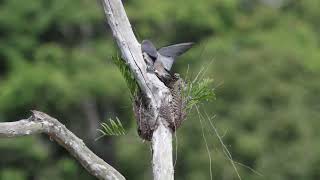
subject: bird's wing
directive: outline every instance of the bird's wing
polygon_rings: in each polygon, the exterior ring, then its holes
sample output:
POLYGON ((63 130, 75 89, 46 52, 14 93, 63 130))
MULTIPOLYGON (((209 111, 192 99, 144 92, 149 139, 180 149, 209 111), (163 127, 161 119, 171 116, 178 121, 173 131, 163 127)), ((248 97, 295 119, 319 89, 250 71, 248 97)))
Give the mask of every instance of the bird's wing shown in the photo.
POLYGON ((141 44, 141 48, 142 52, 146 52, 148 55, 154 59, 156 59, 158 54, 157 55, 157 50, 151 41, 147 40, 143 40, 141 44))
POLYGON ((158 57, 157 62, 159 59, 163 65, 164 68, 168 71, 170 71, 173 63, 174 62, 174 58, 172 57, 162 56, 164 55, 159 54, 158 57))
POLYGON ((184 53, 192 47, 194 43, 190 42, 186 43, 175 44, 170 46, 163 47, 158 50, 159 54, 160 54, 167 57, 171 57, 175 58, 175 57, 179 56, 184 53))

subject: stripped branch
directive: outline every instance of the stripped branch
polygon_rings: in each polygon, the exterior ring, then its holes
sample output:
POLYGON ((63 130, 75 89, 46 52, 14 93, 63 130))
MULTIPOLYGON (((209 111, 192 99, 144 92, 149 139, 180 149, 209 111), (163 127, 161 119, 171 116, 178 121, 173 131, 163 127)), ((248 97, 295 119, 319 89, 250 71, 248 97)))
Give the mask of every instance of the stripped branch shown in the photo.
POLYGON ((84 144, 82 140, 75 135, 56 119, 51 117, 44 113, 37 111, 32 111, 33 115, 27 119, 23 119, 18 121, 12 122, 6 122, 0 123, 0 138, 6 138, 24 136, 35 134, 44 133, 48 135, 62 146, 79 161, 84 168, 90 173, 94 176, 101 180, 125 180, 125 178, 116 170, 96 155, 84 144))
POLYGON ((154 131, 152 137, 153 161, 153 174, 155 180, 173 180, 173 174, 172 149, 172 132, 168 125, 167 120, 160 116, 160 110, 163 105, 171 102, 172 98, 169 88, 164 85, 157 77, 154 73, 147 72, 146 64, 143 59, 140 44, 137 40, 134 34, 127 16, 122 3, 121 0, 102 0, 102 2, 107 19, 113 35, 117 43, 122 55, 122 59, 124 59, 131 70, 142 92, 141 92, 148 103, 148 110, 151 115, 149 120, 149 124, 154 124, 154 131))

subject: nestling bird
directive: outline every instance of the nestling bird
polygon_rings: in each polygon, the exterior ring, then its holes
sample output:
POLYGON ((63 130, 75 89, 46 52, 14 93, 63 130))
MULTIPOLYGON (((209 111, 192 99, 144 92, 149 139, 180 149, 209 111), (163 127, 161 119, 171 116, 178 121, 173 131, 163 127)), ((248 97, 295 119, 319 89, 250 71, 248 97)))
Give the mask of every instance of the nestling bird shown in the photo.
POLYGON ((150 40, 143 40, 141 44, 141 49, 145 60, 148 66, 152 66, 148 68, 153 69, 157 76, 164 82, 168 80, 172 77, 170 73, 171 68, 176 58, 184 53, 188 50, 193 46, 192 42, 176 44, 164 47, 161 48, 157 50, 156 48, 150 40), (146 56, 148 56, 151 60, 151 62, 145 57, 146 56))

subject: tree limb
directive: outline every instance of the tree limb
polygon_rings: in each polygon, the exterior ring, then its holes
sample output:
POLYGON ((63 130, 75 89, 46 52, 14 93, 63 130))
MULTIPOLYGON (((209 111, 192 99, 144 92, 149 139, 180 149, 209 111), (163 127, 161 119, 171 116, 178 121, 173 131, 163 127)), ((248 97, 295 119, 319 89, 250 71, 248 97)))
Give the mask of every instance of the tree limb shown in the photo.
POLYGON ((153 160, 152 159, 153 165, 153 175, 155 180, 173 180, 174 178, 174 172, 172 160, 172 134, 169 128, 166 127, 162 124, 154 131, 152 140, 153 160))
POLYGON ((163 104, 171 102, 172 98, 170 91, 157 77, 154 73, 147 72, 146 64, 143 59, 140 44, 137 40, 133 32, 121 0, 102 0, 102 2, 106 16, 114 37, 121 51, 122 57, 127 63, 134 75, 144 96, 148 99, 148 107, 153 116, 150 119, 151 124, 155 124, 155 130, 152 136, 153 160, 153 164, 154 180, 173 180, 172 143, 172 132, 165 119, 160 116, 160 109, 163 104))
POLYGON ((86 170, 90 173, 96 177, 101 180, 125 180, 125 178, 116 170, 96 155, 88 148, 86 146, 81 139, 80 139, 70 131, 62 124, 56 119, 51 117, 44 113, 37 111, 32 111, 33 115, 27 119, 23 119, 18 121, 12 122, 6 122, 0 123, 0 138, 12 137, 16 137, 30 135, 40 133, 44 133, 48 135, 62 146, 77 159, 86 170))

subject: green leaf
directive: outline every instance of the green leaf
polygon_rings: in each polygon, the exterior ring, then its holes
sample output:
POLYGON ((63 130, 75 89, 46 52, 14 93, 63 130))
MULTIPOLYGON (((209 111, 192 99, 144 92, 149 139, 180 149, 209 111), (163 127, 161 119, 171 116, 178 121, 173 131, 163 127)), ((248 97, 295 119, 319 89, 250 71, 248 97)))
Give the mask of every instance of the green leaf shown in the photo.
POLYGON ((131 94, 131 98, 135 96, 139 89, 138 83, 136 81, 133 74, 132 73, 129 67, 126 63, 121 57, 117 56, 113 56, 112 59, 114 64, 117 66, 125 80, 127 85, 129 89, 131 94))
POLYGON ((95 139, 97 140, 105 136, 116 136, 125 135, 125 130, 120 120, 116 116, 116 120, 114 120, 110 118, 109 121, 110 122, 101 123, 102 129, 98 129, 98 130, 101 134, 100 136, 95 139))
POLYGON ((211 101, 215 99, 215 96, 214 89, 209 86, 213 83, 213 79, 209 78, 204 78, 206 70, 202 69, 201 69, 193 80, 192 80, 187 77, 186 78, 186 89, 185 87, 183 94, 185 100, 186 98, 186 110, 190 110, 197 105, 198 105, 204 102, 211 101))

